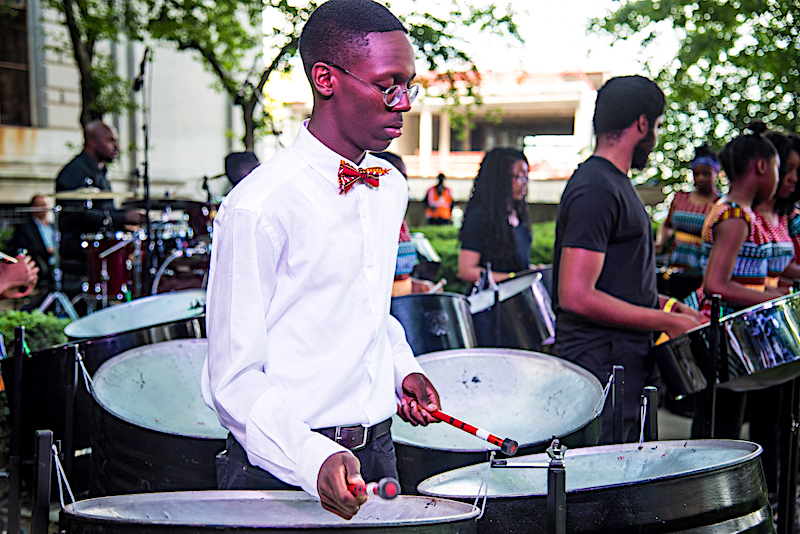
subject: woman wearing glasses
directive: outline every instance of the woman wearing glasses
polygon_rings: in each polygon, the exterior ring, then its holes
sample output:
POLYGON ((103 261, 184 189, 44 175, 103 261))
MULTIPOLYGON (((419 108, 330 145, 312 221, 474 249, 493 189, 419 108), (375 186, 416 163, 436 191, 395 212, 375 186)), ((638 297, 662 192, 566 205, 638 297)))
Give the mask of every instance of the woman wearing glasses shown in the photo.
POLYGON ((528 208, 526 200, 529 168, 528 161, 522 152, 513 148, 495 148, 486 154, 480 166, 466 210, 459 236, 461 247, 458 260, 458 277, 469 284, 467 292, 471 291, 472 285, 477 283, 487 265, 491 264, 491 275, 497 283, 506 279, 514 273, 530 268, 529 261, 532 238, 528 208))

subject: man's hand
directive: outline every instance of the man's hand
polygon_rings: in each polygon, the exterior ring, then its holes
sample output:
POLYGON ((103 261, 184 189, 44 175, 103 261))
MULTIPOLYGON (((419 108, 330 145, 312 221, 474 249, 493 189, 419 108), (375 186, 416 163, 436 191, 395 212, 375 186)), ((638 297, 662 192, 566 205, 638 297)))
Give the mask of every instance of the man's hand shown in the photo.
POLYGON ((429 412, 439 409, 440 405, 438 393, 425 375, 418 373, 412 373, 405 377, 402 384, 403 390, 403 396, 398 407, 398 415, 405 421, 415 426, 420 424, 424 426, 432 422, 439 422, 429 412))
POLYGON ((143 209, 132 209, 125 212, 125 223, 128 225, 134 225, 145 224, 147 221, 147 212, 143 209))
POLYGON ((670 314, 668 323, 665 325, 664 332, 672 339, 679 336, 696 327, 708 321, 701 313, 700 315, 703 319, 698 319, 695 314, 687 314, 676 312, 671 312, 670 314))
POLYGON ((360 474, 360 462, 349 450, 330 455, 322 465, 318 477, 317 488, 323 508, 347 520, 351 519, 358 511, 361 505, 367 500, 367 496, 355 496, 348 489, 347 485, 365 483, 360 474))

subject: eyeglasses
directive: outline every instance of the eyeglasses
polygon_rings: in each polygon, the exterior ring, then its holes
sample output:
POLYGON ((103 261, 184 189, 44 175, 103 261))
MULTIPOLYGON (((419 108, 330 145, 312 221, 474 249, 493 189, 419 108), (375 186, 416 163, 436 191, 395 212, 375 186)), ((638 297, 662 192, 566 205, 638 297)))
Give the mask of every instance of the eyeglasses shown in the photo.
POLYGON ((383 100, 386 106, 391 108, 397 106, 400 102, 404 92, 408 97, 409 103, 413 103, 417 96, 419 91, 419 85, 415 84, 405 89, 402 85, 397 84, 385 89, 383 89, 376 85, 366 81, 344 68, 332 63, 326 63, 329 65, 336 68, 353 77, 368 86, 380 92, 383 96, 383 100))
POLYGON ((530 180, 529 176, 526 174, 520 174, 514 178, 518 184, 523 185, 523 184, 527 184, 530 180))

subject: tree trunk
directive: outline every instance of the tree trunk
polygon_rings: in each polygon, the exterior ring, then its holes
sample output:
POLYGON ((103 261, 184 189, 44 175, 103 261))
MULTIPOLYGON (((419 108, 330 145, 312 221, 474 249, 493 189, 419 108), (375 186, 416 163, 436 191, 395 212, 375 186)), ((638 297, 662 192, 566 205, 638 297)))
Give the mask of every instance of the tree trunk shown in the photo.
POLYGON ((246 151, 254 152, 254 139, 255 121, 254 116, 256 105, 258 104, 258 100, 255 95, 251 95, 250 97, 243 99, 241 105, 245 130, 242 140, 246 151))

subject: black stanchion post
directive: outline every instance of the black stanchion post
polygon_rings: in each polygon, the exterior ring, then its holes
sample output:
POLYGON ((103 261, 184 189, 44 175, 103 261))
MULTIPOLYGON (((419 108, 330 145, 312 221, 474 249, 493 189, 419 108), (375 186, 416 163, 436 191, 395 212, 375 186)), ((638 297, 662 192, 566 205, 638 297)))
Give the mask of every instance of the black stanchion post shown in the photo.
POLYGON ((789 405, 784 409, 780 424, 784 431, 782 438, 780 479, 779 484, 778 503, 777 534, 793 534, 796 514, 796 495, 798 460, 798 422, 800 418, 800 379, 795 379, 784 385, 785 403, 789 405))
POLYGON ((8 534, 19 534, 21 530, 21 506, 20 502, 21 482, 20 468, 21 464, 21 450, 22 377, 25 355, 25 326, 20 326, 15 328, 15 350, 13 367, 14 373, 12 386, 13 390, 11 413, 12 424, 9 465, 9 493, 8 534))
POLYGON ((31 534, 47 534, 49 525, 49 500, 51 487, 52 465, 52 452, 53 436, 50 430, 40 430, 36 432, 35 453, 35 481, 33 492, 31 523, 31 534))
POLYGON ((75 454, 74 453, 74 422, 75 416, 74 409, 77 387, 81 374, 79 359, 80 354, 79 349, 79 345, 75 344, 74 348, 73 376, 67 375, 64 411, 64 435, 61 441, 62 445, 60 449, 63 467, 67 478, 71 478, 75 454))
POLYGON ((647 386, 644 389, 642 398, 646 400, 646 408, 644 413, 645 417, 644 422, 644 441, 658 441, 658 404, 659 400, 657 387, 647 386))
POLYGON ((720 336, 720 316, 721 296, 716 294, 711 296, 711 315, 709 329, 709 343, 708 358, 700 363, 702 371, 706 379, 707 385, 706 389, 698 393, 694 425, 692 429, 692 438, 713 439, 715 432, 715 418, 718 362, 720 358, 719 344, 720 336))
POLYGON ((619 365, 614 365, 612 369, 613 378, 612 389, 612 399, 613 419, 614 423, 613 432, 614 443, 619 444, 624 442, 624 385, 625 381, 624 376, 624 367, 619 365))
POLYGON ((559 445, 559 440, 554 440, 551 446, 547 451, 551 459, 548 468, 547 520, 549 534, 566 534, 566 494, 564 456, 565 447, 559 445))

